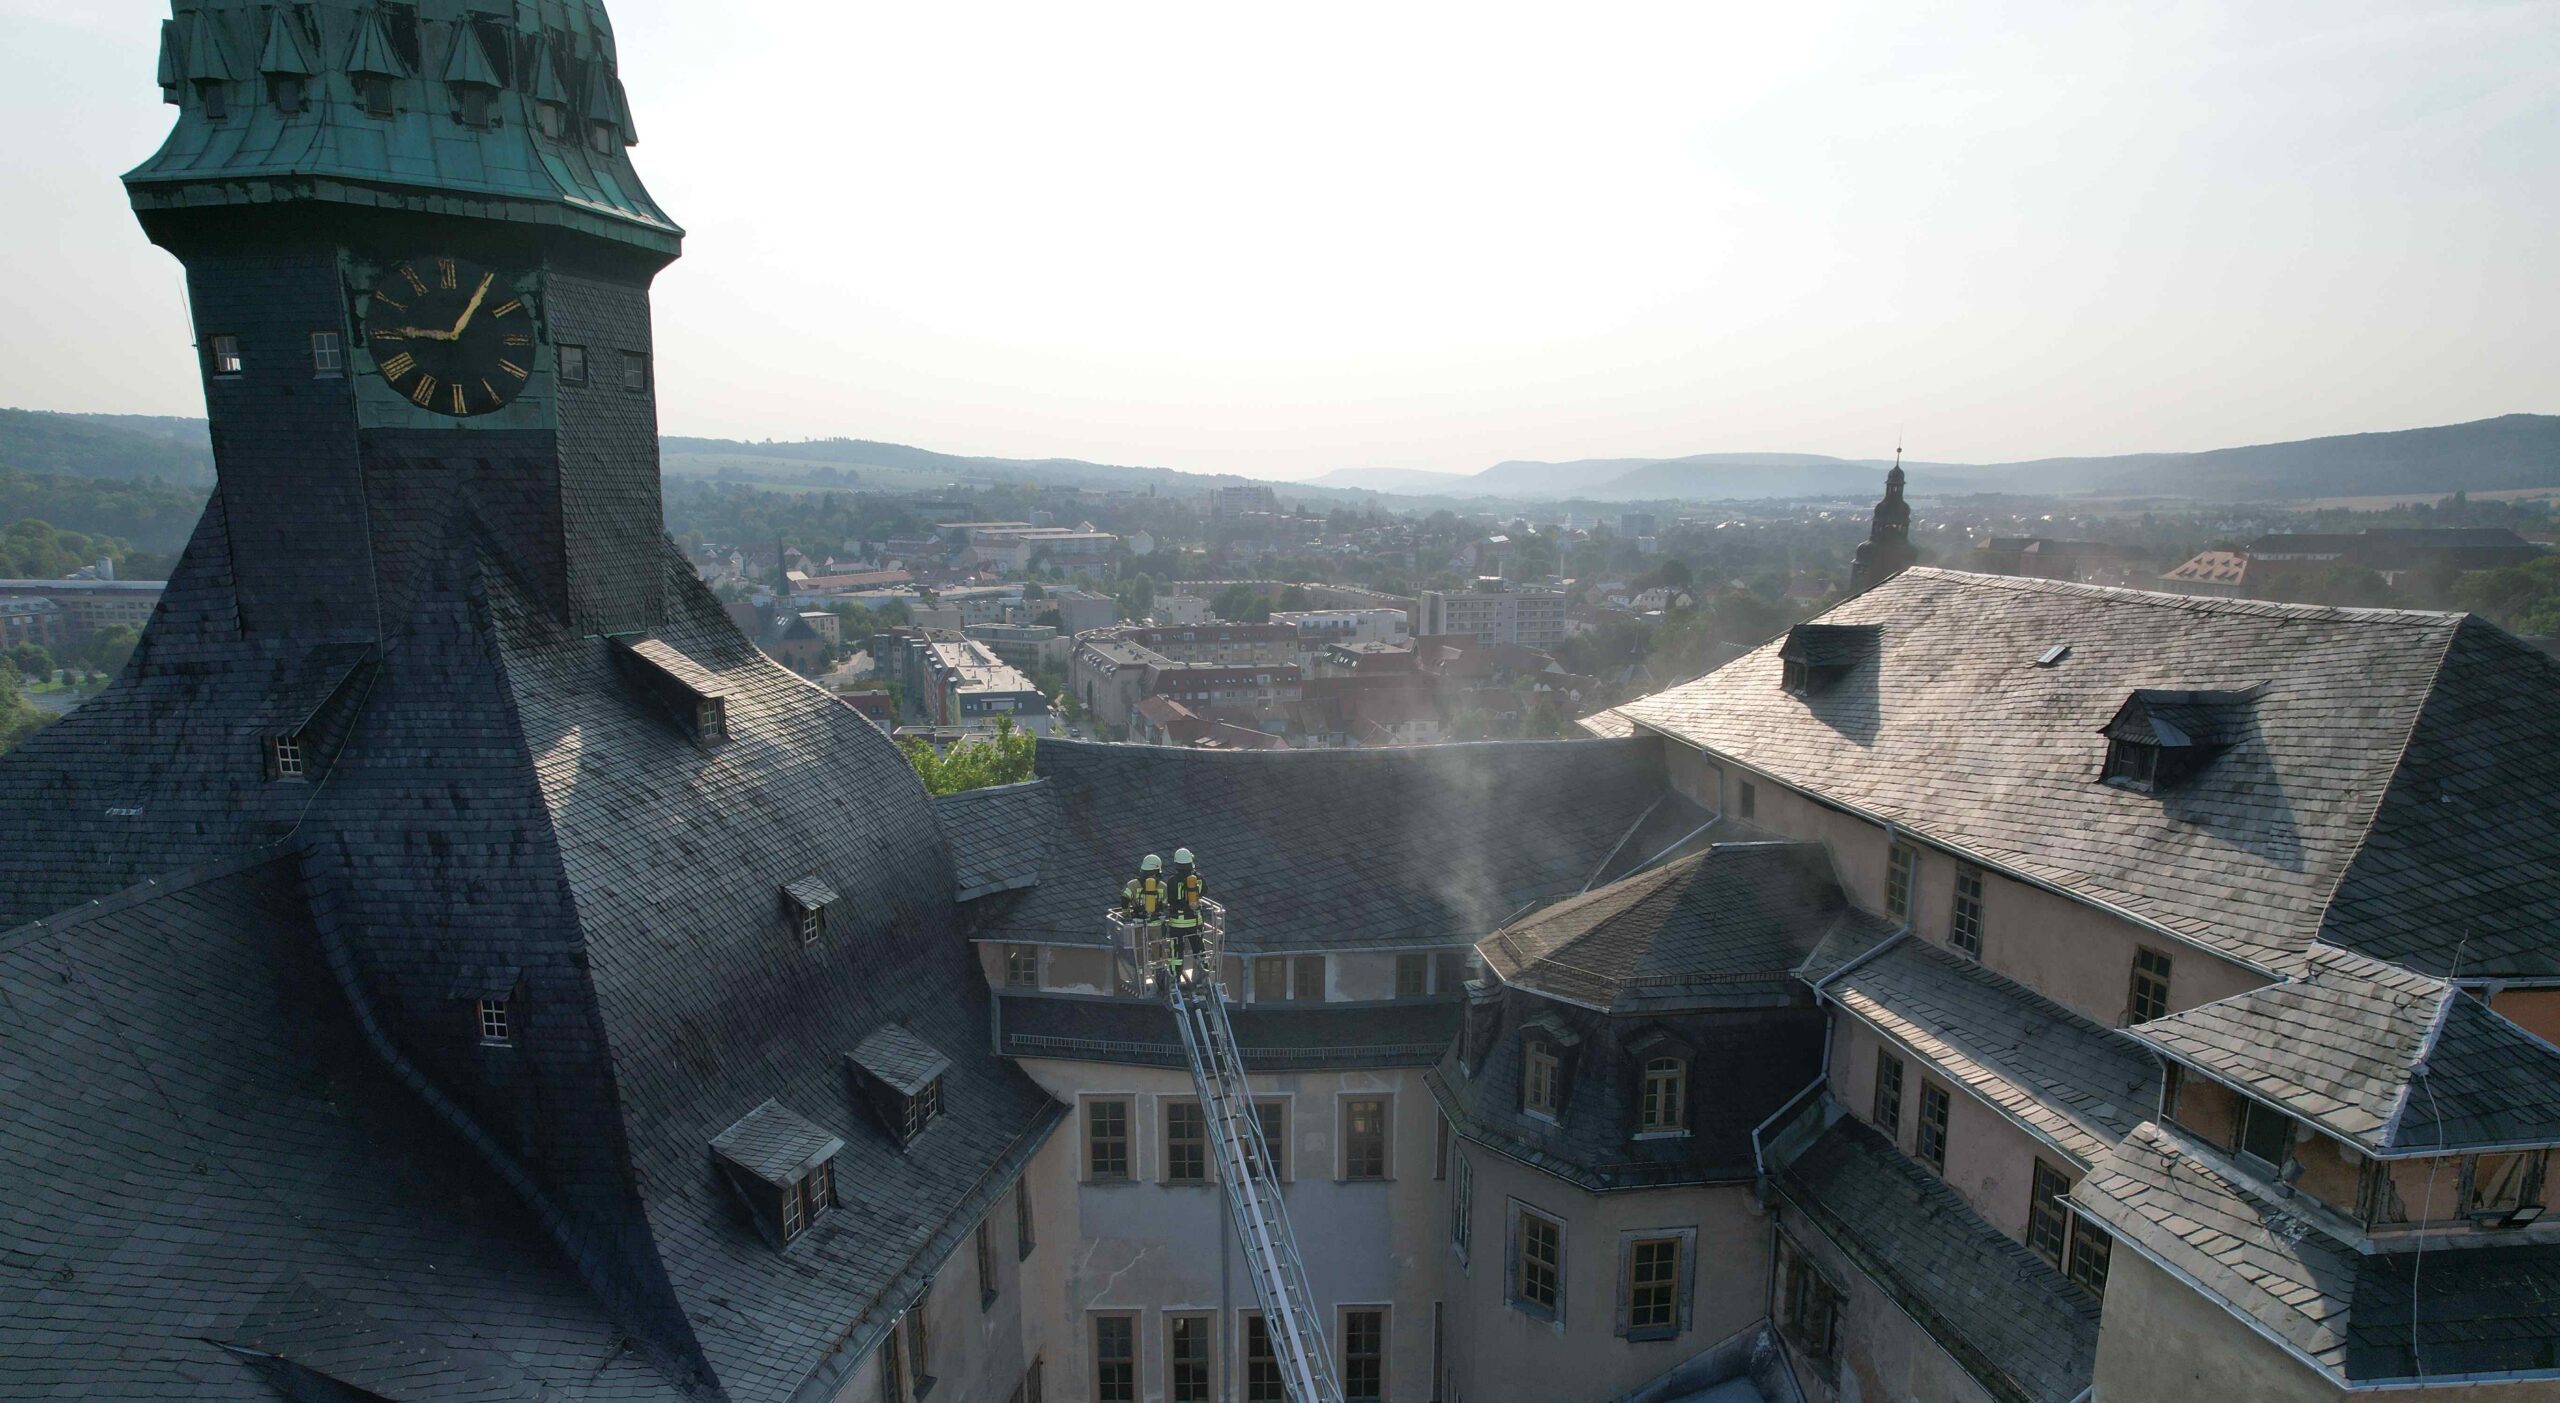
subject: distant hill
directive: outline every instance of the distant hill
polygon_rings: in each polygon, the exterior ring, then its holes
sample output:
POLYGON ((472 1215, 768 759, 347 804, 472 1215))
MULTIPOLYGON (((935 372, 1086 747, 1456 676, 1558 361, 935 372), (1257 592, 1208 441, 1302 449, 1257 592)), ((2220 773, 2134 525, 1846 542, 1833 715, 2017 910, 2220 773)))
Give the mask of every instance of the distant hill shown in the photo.
POLYGON ((2018 483, 2021 490, 2096 491, 2111 495, 2189 496, 2211 500, 2274 500, 2560 487, 2560 416, 2514 414, 2456 425, 2328 437, 2189 453, 2047 460, 2004 465, 1994 471, 2018 483), (2025 486, 2029 482, 2057 484, 2037 489, 2025 486))
POLYGON ((41 475, 136 480, 158 479, 174 484, 209 484, 214 477, 209 434, 205 420, 193 419, 0 409, 0 468, 41 475))
POLYGON ((1426 494, 1447 494, 1473 491, 1468 475, 1415 469, 1389 468, 1338 468, 1308 480, 1302 485, 1383 492, 1426 494))

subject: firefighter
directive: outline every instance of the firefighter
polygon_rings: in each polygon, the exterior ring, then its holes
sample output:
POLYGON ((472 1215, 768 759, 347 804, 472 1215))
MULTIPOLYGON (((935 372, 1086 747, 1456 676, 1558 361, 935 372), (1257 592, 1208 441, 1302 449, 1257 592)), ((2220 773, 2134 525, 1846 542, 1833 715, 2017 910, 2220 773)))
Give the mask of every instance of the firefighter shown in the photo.
POLYGON ((1123 886, 1123 914, 1147 923, 1161 919, 1168 893, 1162 876, 1162 858, 1150 852, 1142 859, 1139 874, 1123 886))
POLYGON ((1188 848, 1178 848, 1174 856, 1174 863, 1168 884, 1170 911, 1168 922, 1174 937, 1178 976, 1186 972, 1199 973, 1203 960, 1200 935, 1202 920, 1200 903, 1206 889, 1196 870, 1193 855, 1188 848))

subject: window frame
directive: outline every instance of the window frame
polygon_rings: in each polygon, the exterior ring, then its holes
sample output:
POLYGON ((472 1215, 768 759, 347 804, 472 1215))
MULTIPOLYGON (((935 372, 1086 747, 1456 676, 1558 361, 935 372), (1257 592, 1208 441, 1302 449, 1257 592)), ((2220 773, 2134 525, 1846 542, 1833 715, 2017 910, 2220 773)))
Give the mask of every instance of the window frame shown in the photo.
POLYGON ((1137 1150, 1136 1097, 1129 1093, 1087 1095, 1083 1099, 1084 1121, 1080 1161, 1084 1182, 1088 1184, 1112 1184, 1136 1182, 1139 1168, 1137 1150), (1107 1108, 1117 1111, 1119 1122, 1118 1132, 1112 1137, 1118 1142, 1119 1166, 1115 1172, 1103 1172, 1098 1149, 1102 1142, 1099 1114, 1107 1108))
POLYGON ((622 372, 620 385, 627 393, 648 394, 652 387, 652 375, 651 358, 648 352, 625 349, 622 353, 622 372))
POLYGON ((2070 1280, 2102 1299, 2111 1264, 2113 1235, 2074 1211, 2071 1215, 2071 1234, 2065 1276, 2070 1280))
POLYGON ((1905 1069, 1903 1059, 1887 1047, 1878 1046, 1871 1099, 1871 1121, 1898 1145, 1902 1120, 1905 1085, 1905 1069), (1889 1082, 1890 1098, 1886 1095, 1889 1082))
POLYGON ((1639 1135, 1661 1137, 1683 1136, 1689 1133, 1687 1114, 1688 1105, 1689 1059, 1665 1052, 1646 1059, 1639 1071, 1638 1122, 1639 1135), (1666 1095, 1657 1096, 1657 1087, 1667 1083, 1669 1090, 1666 1095), (1668 1109, 1667 1117, 1660 1113, 1666 1105, 1668 1109))
POLYGON ((271 778, 279 780, 307 780, 308 774, 300 733, 271 735, 268 739, 268 761, 271 778))
POLYGON ((397 115, 397 102, 393 79, 385 74, 362 74, 355 78, 358 103, 366 116, 377 120, 391 118, 397 115))
POLYGON ((314 330, 309 335, 313 379, 344 379, 346 360, 343 334, 335 330, 314 330))
POLYGON ((1394 1177, 1393 1147, 1394 1099, 1390 1093, 1365 1092, 1337 1094, 1337 1138, 1340 1145, 1336 1167, 1338 1183, 1387 1182, 1394 1177), (1356 1130, 1357 1106, 1374 1105, 1379 1120, 1374 1132, 1364 1134, 1356 1130), (1371 1143, 1355 1148, 1355 1133, 1371 1143), (1365 1167, 1374 1157, 1374 1170, 1365 1167))
POLYGON ((1240 1396, 1244 1403, 1288 1403, 1286 1381, 1271 1341, 1267 1317, 1258 1308, 1238 1311, 1237 1340, 1240 1396), (1258 1354, 1254 1348, 1257 1331, 1263 1348, 1258 1354), (1256 1378, 1257 1369, 1267 1370, 1267 1378, 1256 1378))
POLYGON ((1027 1259, 1036 1248, 1036 1235, 1029 1177, 1027 1172, 1016 1179, 1014 1196, 1016 1215, 1017 1261, 1027 1259))
POLYGON ((1685 1272, 1694 1269, 1694 1230, 1671 1231, 1651 1230, 1626 1232, 1619 1271, 1621 1309, 1617 1334, 1632 1341, 1674 1340, 1685 1328, 1685 1272), (1651 1249, 1658 1267, 1661 1248, 1669 1251, 1668 1265, 1657 1275, 1640 1279, 1638 1273, 1651 1249), (1657 1321, 1638 1318, 1652 1307, 1646 1293, 1662 1292, 1658 1304, 1662 1317, 1657 1321))
POLYGON ((1040 989, 1040 946, 1009 942, 1003 949, 1003 975, 1005 987, 1011 989, 1040 989))
POLYGON ((1166 1310, 1164 1316, 1165 1397, 1168 1403, 1214 1403, 1218 1384, 1217 1355, 1218 1323, 1215 1311, 1166 1310), (1199 1348, 1196 1360, 1185 1360, 1177 1351, 1186 1333, 1192 1334, 1199 1348), (1197 1392, 1185 1392, 1180 1378, 1186 1364, 1197 1367, 1197 1392))
POLYGON ((2068 1261, 2071 1212, 2066 1199, 2072 1187, 2071 1177, 2039 1155, 2032 1157, 2030 1198, 2026 1237, 2028 1247, 2053 1266, 2062 1270, 2068 1261))
POLYGON ((2280 1175, 2291 1153, 2299 1122, 2294 1116, 2253 1096, 2239 1094, 2241 1105, 2235 1120, 2232 1152, 2237 1159, 2270 1175, 2280 1175), (2279 1136, 2278 1156, 2270 1160, 2251 1147, 2253 1129, 2263 1124, 2279 1136))
POLYGON ((1919 1116, 1915 1131, 1914 1158, 1944 1177, 1951 1125, 1953 1097, 1950 1090, 1925 1075, 1920 1079, 1919 1116))
POLYGON ((1322 1002, 1326 1000, 1327 956, 1316 954, 1290 957, 1290 991, 1290 1001, 1322 1002))
POLYGON ((1472 1240, 1472 1213, 1474 1193, 1474 1178, 1471 1158, 1461 1149, 1454 1158, 1450 1181, 1451 1185, 1449 1204, 1451 1247, 1462 1266, 1468 1264, 1472 1240))
POLYGON ((1196 1096, 1158 1096, 1157 1103, 1161 1156, 1157 1182, 1169 1186, 1201 1186, 1213 1183, 1215 1175, 1205 1108, 1196 1096), (1192 1119, 1194 1134, 1177 1134, 1177 1120, 1192 1119), (1196 1159, 1196 1173, 1180 1173, 1185 1157, 1196 1159))
POLYGON ((479 1045, 485 1047, 514 1047, 512 996, 503 995, 496 998, 482 998, 477 1001, 475 1025, 477 1029, 479 1045))
POLYGON ((1531 1316, 1561 1324, 1566 1306, 1566 1226, 1563 1220, 1513 1198, 1509 1203, 1510 1237, 1504 1296, 1509 1306, 1531 1316), (1542 1258, 1536 1251, 1542 1238, 1547 1242, 1548 1254, 1542 1258), (1546 1300, 1540 1301, 1535 1289, 1543 1284, 1546 1300))
POLYGON ((1953 894, 1951 901, 1947 943, 1949 947, 1978 961, 1982 950, 1985 875, 1982 869, 1969 865, 1959 865, 1956 870, 1953 894))
POLYGON ((2128 977, 2127 1026, 2147 1022, 2172 1012, 2174 958, 2169 952, 2150 946, 2137 946, 2128 977), (2156 993, 2149 987, 2156 985, 2156 993))
POLYGON ((1753 820, 1756 816, 1757 789, 1755 782, 1748 780, 1737 780, 1736 817, 1746 821, 1753 820))
POLYGON ((1141 1396, 1142 1383, 1138 1361, 1141 1347, 1140 1313, 1134 1310, 1090 1311, 1087 1338, 1090 1349, 1091 1373, 1088 1380, 1095 1403, 1136 1403, 1141 1396), (1126 1355, 1106 1358, 1104 1350, 1104 1330, 1107 1323, 1126 1326, 1126 1355), (1116 1363, 1127 1369, 1126 1383, 1116 1386, 1106 1385, 1106 1368, 1116 1363))
POLYGON ((1889 843, 1885 891, 1886 916, 1906 926, 1910 923, 1918 882, 1918 852, 1916 847, 1896 839, 1889 843))
POLYGON ((1335 1319, 1335 1347, 1344 1403, 1385 1403, 1390 1378, 1391 1306, 1383 1303, 1338 1304, 1335 1319), (1374 1349, 1355 1356, 1355 1318, 1366 1318, 1374 1331, 1374 1349), (1374 1391, 1359 1391, 1354 1384, 1357 1365, 1365 1361, 1373 1370, 1377 1386, 1374 1391))
POLYGON ((1777 1234, 1777 1260, 1776 1323, 1780 1334, 1796 1347, 1826 1381, 1837 1382, 1840 1362, 1841 1320, 1848 1300, 1845 1292, 1793 1238, 1782 1232, 1777 1234))
POLYGON ((1520 1098, 1522 1113, 1555 1122, 1559 1119, 1561 1058, 1549 1037, 1534 1035, 1522 1041, 1520 1098))
POLYGON ((2156 743, 2110 737, 2102 768, 2101 782, 2136 792, 2151 793, 2157 791, 2163 747, 2156 743))
POLYGON ((591 374, 587 347, 583 344, 557 343, 554 348, 555 376, 564 385, 584 386, 590 383, 591 374))
POLYGON ((1394 997, 1400 999, 1425 997, 1430 993, 1431 973, 1429 955, 1416 952, 1399 952, 1394 957, 1394 997))
POLYGON ((990 1309, 1001 1294, 996 1277, 995 1257, 992 1241, 992 1211, 979 1220, 974 1235, 974 1258, 980 1289, 982 1310, 990 1309))
POLYGON ((1256 956, 1252 962, 1250 972, 1250 1001, 1257 1004, 1285 1002, 1289 1000, 1290 970, 1287 956, 1256 956))
POLYGON ((217 379, 238 379, 245 375, 245 357, 240 344, 240 337, 235 333, 215 333, 208 337, 208 361, 211 377, 217 379))

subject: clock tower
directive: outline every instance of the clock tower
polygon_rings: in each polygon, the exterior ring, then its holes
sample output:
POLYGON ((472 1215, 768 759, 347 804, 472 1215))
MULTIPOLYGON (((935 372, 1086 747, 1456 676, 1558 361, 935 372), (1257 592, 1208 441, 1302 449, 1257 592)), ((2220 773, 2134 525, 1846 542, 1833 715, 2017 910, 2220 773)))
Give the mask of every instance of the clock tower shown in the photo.
POLYGON ((242 636, 387 641, 399 633, 417 550, 468 532, 558 624, 576 635, 646 631, 661 620, 663 560, 648 284, 678 252, 681 232, 649 198, 628 158, 635 135, 605 14, 593 0, 260 3, 202 0, 163 24, 158 83, 180 116, 163 148, 124 179, 147 234, 184 261, 217 463, 220 538, 196 546, 225 551, 242 636))

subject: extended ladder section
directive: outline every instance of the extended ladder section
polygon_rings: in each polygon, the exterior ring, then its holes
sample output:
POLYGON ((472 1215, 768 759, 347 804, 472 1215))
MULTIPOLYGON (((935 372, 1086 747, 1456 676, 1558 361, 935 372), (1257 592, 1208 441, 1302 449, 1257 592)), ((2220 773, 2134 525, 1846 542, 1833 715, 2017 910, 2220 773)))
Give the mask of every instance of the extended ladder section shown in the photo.
POLYGON ((1291 1403, 1342 1403, 1343 1395, 1321 1318, 1308 1284, 1272 1156, 1265 1139, 1226 1010, 1227 998, 1220 980, 1223 910, 1203 901, 1205 921, 1193 934, 1165 936, 1162 925, 1112 918, 1132 991, 1163 994, 1175 1017, 1203 1112, 1207 1138, 1217 1158, 1217 1173, 1263 1315, 1271 1352, 1291 1403))
POLYGON ((1171 1000, 1205 1114, 1207 1134, 1219 1157, 1219 1177, 1265 1319, 1273 1353, 1292 1403, 1340 1403, 1343 1396, 1277 1179, 1225 1010, 1226 996, 1217 981, 1205 979, 1194 985, 1171 979, 1171 1000))

